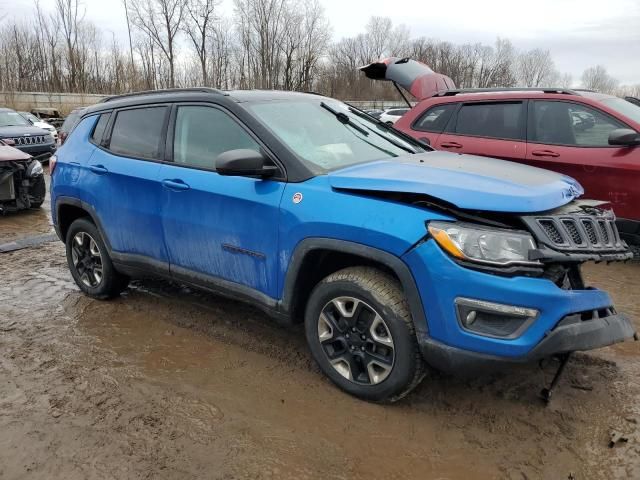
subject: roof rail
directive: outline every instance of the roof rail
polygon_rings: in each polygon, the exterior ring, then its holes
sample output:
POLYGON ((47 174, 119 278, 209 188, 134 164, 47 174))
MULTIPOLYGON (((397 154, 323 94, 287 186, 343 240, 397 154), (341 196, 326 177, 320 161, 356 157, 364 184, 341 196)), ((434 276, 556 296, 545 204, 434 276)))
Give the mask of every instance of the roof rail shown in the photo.
POLYGON ((105 98, 99 103, 103 103, 115 100, 132 97, 168 93, 211 93, 215 94, 228 95, 228 93, 218 89, 207 87, 191 87, 189 88, 174 88, 142 91, 134 92, 111 96, 105 98))
POLYGON ((434 94, 434 96, 454 96, 460 94, 470 93, 509 92, 519 92, 536 91, 546 93, 554 93, 572 95, 578 95, 577 91, 571 89, 551 87, 503 87, 501 88, 471 88, 447 90, 440 91, 434 94))

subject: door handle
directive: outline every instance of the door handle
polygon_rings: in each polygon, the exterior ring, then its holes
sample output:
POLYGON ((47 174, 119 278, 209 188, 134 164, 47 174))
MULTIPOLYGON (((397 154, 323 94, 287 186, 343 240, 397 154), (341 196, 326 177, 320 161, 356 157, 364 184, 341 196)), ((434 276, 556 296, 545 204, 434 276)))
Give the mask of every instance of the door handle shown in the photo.
POLYGON ((446 148, 462 148, 463 146, 462 144, 455 142, 446 142, 441 144, 441 147, 446 148))
POLYGON ((166 179, 161 182, 165 188, 176 191, 182 191, 189 190, 190 186, 183 181, 179 179, 166 179))
POLYGON ((99 175, 102 175, 108 173, 108 169, 102 165, 91 165, 88 167, 90 171, 99 175))
POLYGON ((550 150, 535 150, 530 153, 535 156, 548 157, 558 157, 561 155, 560 154, 554 151, 550 150))

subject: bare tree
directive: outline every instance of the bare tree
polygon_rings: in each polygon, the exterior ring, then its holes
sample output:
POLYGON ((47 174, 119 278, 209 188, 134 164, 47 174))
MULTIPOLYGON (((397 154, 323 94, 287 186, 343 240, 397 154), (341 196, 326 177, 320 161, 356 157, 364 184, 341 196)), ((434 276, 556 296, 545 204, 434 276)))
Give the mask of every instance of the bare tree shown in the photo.
POLYGON ((217 20, 215 13, 219 4, 219 0, 187 0, 185 23, 183 27, 194 48, 200 64, 201 74, 201 80, 203 85, 209 85, 209 72, 207 63, 210 52, 208 50, 210 46, 211 40, 215 35, 215 23, 217 20))
POLYGON ((56 0, 56 10, 58 21, 66 48, 66 66, 68 70, 68 90, 73 91, 77 90, 78 70, 81 65, 80 59, 78 57, 78 39, 80 24, 84 16, 84 12, 81 13, 81 8, 79 0, 56 0))
POLYGON ((581 78, 583 87, 603 93, 615 93, 616 88, 618 85, 618 81, 607 73, 606 68, 600 65, 588 68, 583 73, 581 78))
POLYGON ((556 71, 554 62, 548 50, 534 49, 519 54, 517 60, 517 65, 516 65, 518 81, 521 86, 530 87, 535 87, 550 86, 556 82, 559 76, 558 72, 556 71))
POLYGON ((149 42, 159 49, 167 60, 169 70, 168 87, 176 87, 175 77, 176 40, 183 22, 186 4, 184 0, 131 0, 129 6, 131 10, 130 14, 133 24, 148 38, 149 42))
POLYGON ((573 79, 572 75, 568 73, 564 73, 559 76, 558 82, 558 86, 563 88, 570 89, 573 85, 573 79))

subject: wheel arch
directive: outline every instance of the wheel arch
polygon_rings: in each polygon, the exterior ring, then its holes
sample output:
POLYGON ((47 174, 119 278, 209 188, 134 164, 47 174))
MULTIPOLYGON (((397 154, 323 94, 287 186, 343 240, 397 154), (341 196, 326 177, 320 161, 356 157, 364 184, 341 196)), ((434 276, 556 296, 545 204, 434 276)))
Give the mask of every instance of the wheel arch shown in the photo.
POLYGON ((406 296, 417 336, 424 336, 427 332, 427 322, 418 288, 408 266, 398 257, 388 252, 372 247, 354 242, 325 238, 307 238, 299 243, 292 254, 284 281, 281 304, 282 310, 287 313, 293 323, 302 322, 305 307, 312 289, 317 283, 328 275, 343 268, 354 266, 373 266, 395 277, 399 282, 406 296))
POLYGON ((70 197, 59 197, 56 201, 55 209, 56 215, 55 229, 58 236, 62 242, 66 242, 66 235, 69 228, 73 222, 79 218, 83 218, 88 217, 96 227, 102 237, 109 254, 111 254, 111 246, 97 215, 92 206, 76 198, 70 197))

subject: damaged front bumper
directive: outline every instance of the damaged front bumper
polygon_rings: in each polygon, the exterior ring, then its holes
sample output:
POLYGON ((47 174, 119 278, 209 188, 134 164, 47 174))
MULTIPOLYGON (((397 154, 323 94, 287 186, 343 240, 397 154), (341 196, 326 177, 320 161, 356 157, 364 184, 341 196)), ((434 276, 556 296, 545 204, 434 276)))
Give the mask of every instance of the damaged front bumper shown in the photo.
MULTIPOLYGON (((427 320, 427 324, 423 330, 418 329, 418 338, 423 355, 429 364, 441 370, 452 372, 473 372, 486 367, 530 362, 546 357, 607 346, 634 337, 635 331, 629 318, 615 311, 612 300, 606 292, 594 288, 570 286, 571 276, 564 268, 559 270, 566 275, 554 278, 519 275, 507 276, 468 268, 451 258, 432 240, 428 240, 406 254, 403 258, 414 274, 427 320), (469 310, 469 299, 475 299, 481 307, 472 317, 475 322, 472 328, 465 323, 469 310), (476 313, 484 323, 477 324, 476 313), (512 329, 506 322, 515 322, 512 329)), ((574 272, 579 272, 577 264, 572 266, 574 272)))
POLYGON ((41 164, 35 160, 27 161, 5 161, 0 164, 0 213, 4 213, 26 209, 43 204, 46 194, 46 186, 41 164))

